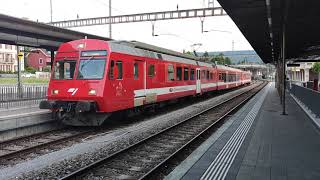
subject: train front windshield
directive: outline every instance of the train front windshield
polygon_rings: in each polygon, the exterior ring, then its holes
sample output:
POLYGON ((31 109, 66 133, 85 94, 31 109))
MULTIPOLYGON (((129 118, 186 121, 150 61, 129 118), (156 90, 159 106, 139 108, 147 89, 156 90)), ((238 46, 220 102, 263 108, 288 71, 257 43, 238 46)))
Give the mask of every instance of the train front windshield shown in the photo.
POLYGON ((80 62, 79 66, 78 71, 77 79, 102 79, 104 74, 105 69, 106 59, 81 59, 80 62))
POLYGON ((53 79, 63 80, 68 79, 73 79, 75 72, 76 65, 76 61, 74 60, 66 60, 62 61, 57 61, 54 66, 54 74, 53 79))
POLYGON ((67 58, 63 60, 57 60, 54 65, 53 79, 60 80, 67 80, 71 79, 84 80, 88 80, 103 79, 105 72, 106 61, 107 51, 103 50, 96 50, 94 51, 83 51, 81 52, 81 56, 79 60, 70 59, 70 61, 67 56, 67 58))

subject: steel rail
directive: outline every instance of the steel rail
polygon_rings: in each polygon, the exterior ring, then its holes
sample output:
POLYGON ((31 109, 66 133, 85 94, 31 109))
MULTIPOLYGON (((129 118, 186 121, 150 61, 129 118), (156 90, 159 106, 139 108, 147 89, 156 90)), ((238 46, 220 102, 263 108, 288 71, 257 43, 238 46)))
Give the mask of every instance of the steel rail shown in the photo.
MULTIPOLYGON (((73 140, 79 137, 87 135, 94 132, 94 130, 86 130, 88 131, 81 132, 67 136, 57 139, 51 140, 48 138, 50 141, 48 142, 42 143, 32 146, 27 147, 16 151, 10 152, 6 154, 0 155, 1 162, 5 161, 3 160, 8 160, 28 153, 54 145, 61 144, 59 143, 64 143, 67 141, 73 140)), ((13 143, 14 143, 14 140, 7 140, 9 141, 1 142, 0 147, 4 145, 4 144, 13 143)), ((15 141, 23 141, 23 138, 15 139, 15 141)), ((29 138, 36 137, 36 135, 33 135, 32 136, 28 136, 25 138, 29 138)), ((46 134, 47 133, 39 133, 41 134, 37 134, 37 135, 42 136, 46 134)), ((53 132, 51 131, 50 131, 51 133, 53 132)), ((34 141, 37 142, 37 140, 34 141)))

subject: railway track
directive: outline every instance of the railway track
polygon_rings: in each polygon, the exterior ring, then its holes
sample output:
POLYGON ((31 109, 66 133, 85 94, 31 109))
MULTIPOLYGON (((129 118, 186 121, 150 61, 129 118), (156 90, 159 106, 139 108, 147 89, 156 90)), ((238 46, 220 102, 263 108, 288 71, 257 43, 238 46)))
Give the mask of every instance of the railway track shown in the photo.
POLYGON ((246 102, 264 87, 268 83, 262 83, 245 92, 239 94, 201 112, 190 117, 179 123, 150 136, 124 149, 118 151, 104 158, 94 162, 65 176, 60 179, 153 179, 157 177, 156 175, 167 163, 190 145, 199 139, 202 135, 207 133, 211 130, 220 122, 229 115, 246 102))
POLYGON ((47 132, 23 137, 16 139, 0 142, 0 165, 7 165, 11 159, 21 158, 20 159, 26 158, 27 155, 32 153, 43 154, 40 150, 47 149, 51 149, 49 148, 56 149, 59 144, 63 144, 90 135, 95 131, 93 129, 89 130, 81 128, 66 128, 47 132))
MULTIPOLYGON (((11 165, 29 158, 33 158, 34 155, 39 156, 60 149, 77 142, 77 141, 89 136, 109 131, 114 129, 114 127, 110 127, 104 128, 98 130, 96 129, 72 128, 67 128, 56 130, 46 132, 22 137, 15 139, 8 140, 0 142, 0 166, 4 166, 11 165)), ((165 109, 161 111, 160 110, 160 114, 169 111, 165 109)), ((185 102, 190 105, 194 103, 185 102)), ((197 101, 203 100, 202 98, 197 101)), ((169 106, 171 110, 173 108, 169 106)), ((133 117, 134 120, 137 117, 133 117)), ((138 119, 142 119, 139 116, 138 119)), ((118 125, 116 129, 120 127, 118 125)), ((122 126, 126 127, 127 125, 122 126)))

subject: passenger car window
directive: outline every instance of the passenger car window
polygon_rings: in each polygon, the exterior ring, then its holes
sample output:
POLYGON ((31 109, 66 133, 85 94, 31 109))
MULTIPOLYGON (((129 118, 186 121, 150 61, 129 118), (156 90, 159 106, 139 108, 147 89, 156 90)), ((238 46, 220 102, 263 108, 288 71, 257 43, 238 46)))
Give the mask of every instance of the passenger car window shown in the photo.
POLYGON ((138 79, 139 77, 139 68, 137 67, 139 67, 138 63, 134 63, 134 79, 138 79))
POLYGON ((155 67, 152 63, 150 66, 149 64, 148 71, 148 76, 150 77, 154 77, 155 73, 155 67))
POLYGON ((205 79, 206 77, 206 71, 204 70, 202 70, 201 77, 201 79, 205 79))
POLYGON ((171 64, 169 65, 168 66, 168 80, 170 81, 174 81, 174 69, 172 64, 171 64))
POLYGON ((122 61, 117 61, 116 64, 118 72, 118 76, 117 79, 122 79, 123 75, 123 68, 122 61))
POLYGON ((177 72, 176 79, 179 81, 183 80, 182 79, 182 67, 177 67, 176 70, 177 68, 177 72))
POLYGON ((109 79, 114 79, 114 63, 113 59, 110 63, 109 72, 109 79))
POLYGON ((190 78, 190 80, 194 80, 195 78, 195 70, 193 69, 191 69, 190 78))
POLYGON ((189 68, 184 68, 184 80, 189 80, 189 68))

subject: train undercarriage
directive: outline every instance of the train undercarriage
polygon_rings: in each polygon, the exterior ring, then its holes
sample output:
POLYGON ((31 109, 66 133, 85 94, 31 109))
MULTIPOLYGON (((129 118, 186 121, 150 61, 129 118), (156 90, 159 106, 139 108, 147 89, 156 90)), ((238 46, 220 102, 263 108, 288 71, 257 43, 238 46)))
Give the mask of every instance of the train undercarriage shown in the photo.
POLYGON ((101 113, 97 112, 97 106, 95 102, 85 101, 52 101, 48 100, 50 101, 44 101, 40 102, 40 109, 51 109, 53 114, 53 117, 58 121, 63 123, 64 124, 74 126, 101 126, 104 122, 111 114, 112 113, 101 113))

